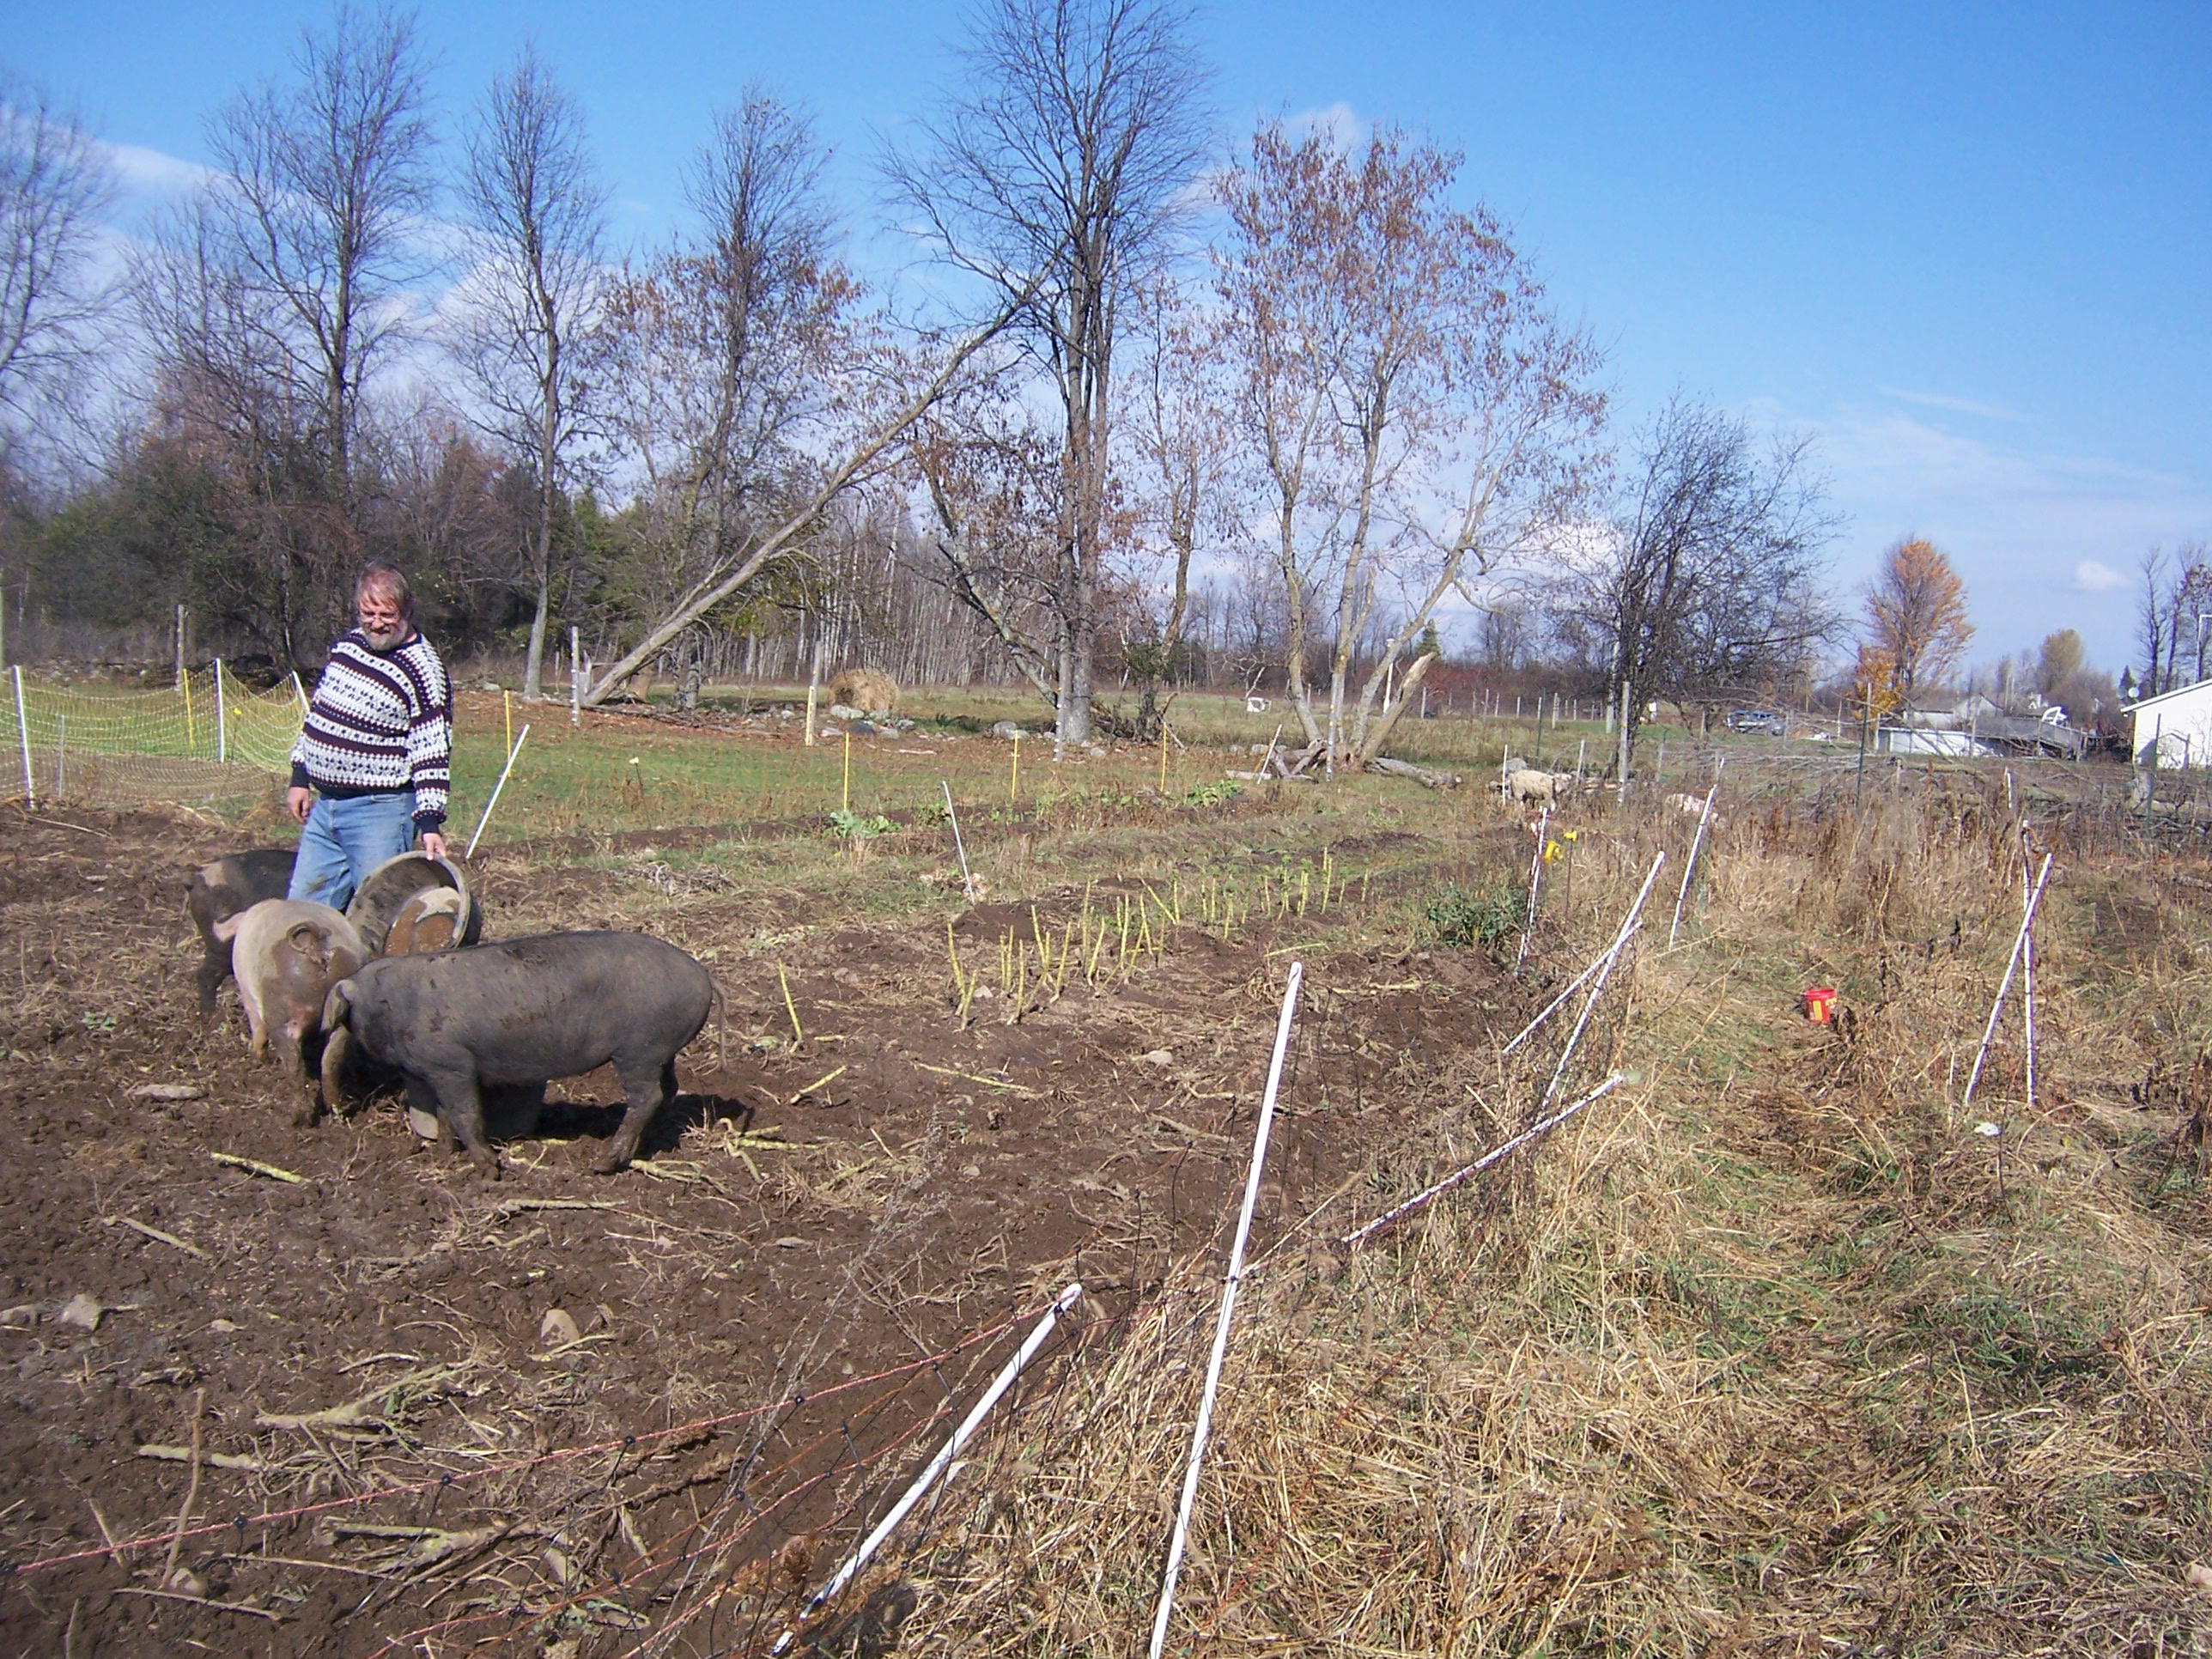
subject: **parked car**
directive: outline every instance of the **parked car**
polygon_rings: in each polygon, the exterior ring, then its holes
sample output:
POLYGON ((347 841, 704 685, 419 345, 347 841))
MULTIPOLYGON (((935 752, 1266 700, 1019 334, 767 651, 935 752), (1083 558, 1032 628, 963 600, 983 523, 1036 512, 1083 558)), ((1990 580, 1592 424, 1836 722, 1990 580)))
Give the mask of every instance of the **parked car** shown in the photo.
POLYGON ((1729 730, 1742 732, 1787 736, 1789 729, 1788 715, 1778 712, 1761 709, 1741 708, 1731 711, 1727 716, 1724 723, 1729 730))

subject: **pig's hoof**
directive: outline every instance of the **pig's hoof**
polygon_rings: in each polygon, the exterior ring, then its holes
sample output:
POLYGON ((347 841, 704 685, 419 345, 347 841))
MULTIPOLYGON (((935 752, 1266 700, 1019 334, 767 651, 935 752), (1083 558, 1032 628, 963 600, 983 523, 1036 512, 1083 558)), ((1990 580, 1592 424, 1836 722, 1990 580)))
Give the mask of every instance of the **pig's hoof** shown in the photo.
POLYGON ((320 1115, 319 1109, 311 1105, 304 1105, 295 1109, 292 1121, 294 1127, 305 1129, 316 1127, 320 1115))
POLYGON ((610 1148, 598 1156, 590 1166, 592 1173, 599 1175, 610 1175, 617 1173, 627 1168, 631 1160, 630 1155, 618 1149, 610 1148))
POLYGON ((501 1178, 501 1164, 496 1154, 488 1150, 480 1154, 471 1153, 471 1160, 477 1172, 484 1178, 495 1182, 501 1178))

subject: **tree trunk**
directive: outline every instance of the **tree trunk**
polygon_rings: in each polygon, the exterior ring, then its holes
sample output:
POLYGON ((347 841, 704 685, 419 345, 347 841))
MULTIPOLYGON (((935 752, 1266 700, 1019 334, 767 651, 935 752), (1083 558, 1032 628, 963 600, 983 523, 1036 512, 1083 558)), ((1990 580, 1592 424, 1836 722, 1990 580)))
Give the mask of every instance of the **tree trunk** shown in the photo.
POLYGON ((550 581, 546 566, 541 557, 538 572, 536 602, 529 638, 523 691, 526 702, 542 701, 542 676, 544 651, 550 608, 550 581))
POLYGON ((1401 686, 1398 700, 1371 728, 1355 757, 1355 766, 1364 768, 1376 764, 1377 757, 1406 709, 1412 694, 1419 688, 1430 667, 1439 659, 1434 652, 1419 657, 1409 668, 1401 686))

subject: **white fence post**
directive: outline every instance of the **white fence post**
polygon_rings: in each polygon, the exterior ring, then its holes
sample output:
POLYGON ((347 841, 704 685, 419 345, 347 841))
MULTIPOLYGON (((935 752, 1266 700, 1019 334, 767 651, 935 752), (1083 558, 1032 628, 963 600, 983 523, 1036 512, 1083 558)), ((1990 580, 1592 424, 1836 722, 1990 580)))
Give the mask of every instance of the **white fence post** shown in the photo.
POLYGON ((35 810, 36 803, 32 757, 29 741, 21 669, 19 664, 12 668, 14 687, 21 739, 27 809, 35 810))
POLYGON ((530 729, 530 725, 526 722, 514 742, 491 795, 464 854, 465 860, 471 857, 491 815, 530 729))
POLYGON ((1257 1201, 1270 1131, 1304 972, 1302 962, 1291 964, 1268 1078, 1255 1137, 1254 1150, 1218 1316, 1212 1353, 1194 1431, 1190 1453, 1150 1645, 1150 1659, 1162 1659, 1176 1589, 1201 1474, 1202 1462, 1243 1271, 1246 1245, 1257 1201))
POLYGON ((828 1583, 808 1601, 798 1623, 786 1629, 769 1650, 773 1656, 784 1653, 801 1625, 848 1585, 951 1464, 954 1458, 1053 1332, 1060 1316, 1084 1294, 1080 1283, 1066 1287, 933 1458, 894 1506, 828 1583))
POLYGON ((217 758, 219 763, 227 763, 227 722, 224 677, 222 659, 218 657, 214 659, 214 678, 217 718, 217 758))

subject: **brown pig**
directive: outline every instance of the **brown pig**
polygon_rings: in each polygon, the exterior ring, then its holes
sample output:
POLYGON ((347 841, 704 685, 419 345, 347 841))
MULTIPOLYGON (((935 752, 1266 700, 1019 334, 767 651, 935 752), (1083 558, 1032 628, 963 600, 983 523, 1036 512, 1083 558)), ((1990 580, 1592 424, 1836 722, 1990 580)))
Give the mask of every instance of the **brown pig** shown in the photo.
POLYGON ((228 937, 216 938, 216 925, 234 917, 260 901, 286 896, 294 867, 295 849, 284 848, 255 849, 220 858, 195 870, 187 886, 187 910, 203 941, 204 955, 198 974, 198 1000, 203 1020, 212 1018, 217 989, 232 971, 232 947, 228 937))
POLYGON ((319 1073, 322 1010, 330 987, 357 971, 368 957, 355 928, 343 915, 322 904, 285 899, 268 899, 214 925, 215 937, 230 942, 234 969, 252 1036, 254 1058, 264 1059, 273 1039, 285 1069, 300 1091, 296 1124, 313 1125, 319 1113, 319 1073))

